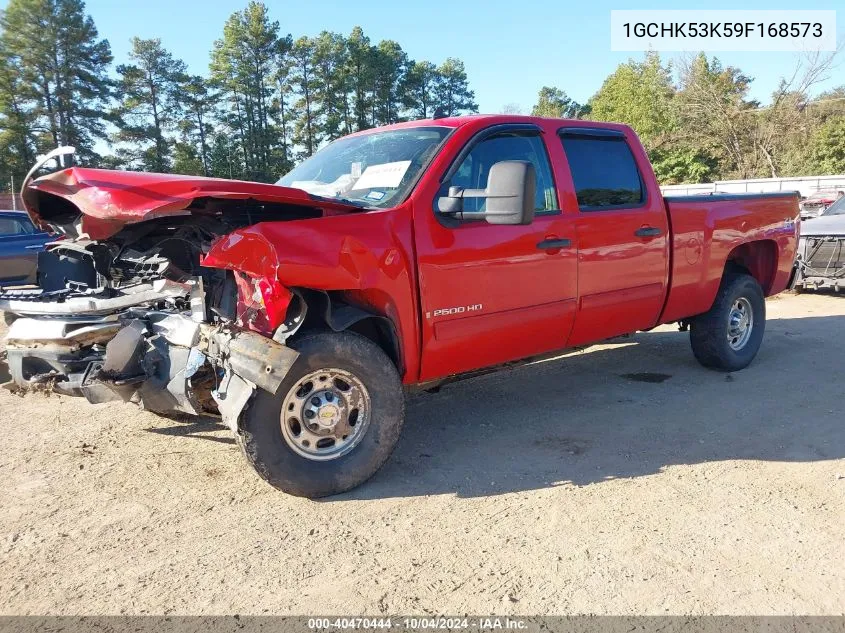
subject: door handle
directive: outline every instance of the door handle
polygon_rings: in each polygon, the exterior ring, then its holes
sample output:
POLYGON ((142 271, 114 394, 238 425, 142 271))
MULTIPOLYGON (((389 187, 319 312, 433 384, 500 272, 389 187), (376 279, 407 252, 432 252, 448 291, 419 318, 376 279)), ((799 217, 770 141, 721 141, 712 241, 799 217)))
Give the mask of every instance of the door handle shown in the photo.
POLYGON ((537 244, 537 248, 545 250, 568 248, 571 246, 571 240, 564 238, 555 238, 553 239, 545 239, 537 244))
POLYGON ((644 226, 637 229, 633 234, 638 237, 656 237, 661 235, 662 231, 660 228, 648 226, 644 226))

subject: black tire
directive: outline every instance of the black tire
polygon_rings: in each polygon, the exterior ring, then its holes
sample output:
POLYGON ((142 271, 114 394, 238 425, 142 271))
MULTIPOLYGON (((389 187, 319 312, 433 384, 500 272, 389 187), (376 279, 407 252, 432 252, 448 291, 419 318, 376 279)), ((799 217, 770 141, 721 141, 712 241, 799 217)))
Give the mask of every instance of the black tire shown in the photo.
POLYGON ((290 344, 301 354, 275 395, 260 389, 241 418, 239 443, 247 459, 263 479, 280 490, 296 496, 316 498, 337 494, 358 486, 374 475, 390 456, 398 440, 404 418, 404 394, 397 370, 387 355, 369 339, 351 332, 319 332, 306 335, 290 344), (349 452, 328 461, 315 461, 296 453, 288 444, 281 432, 281 408, 286 395, 302 379, 312 372, 334 368, 354 374, 367 389, 371 404, 369 423, 358 443, 349 452))
POLYGON ((765 329, 766 309, 764 295, 759 283, 748 274, 728 274, 723 279, 713 305, 708 312, 697 317, 691 322, 690 337, 693 352, 697 360, 705 367, 726 372, 738 371, 748 366, 754 359, 761 345, 765 329), (750 306, 752 317, 751 331, 746 340, 739 349, 734 349, 728 339, 728 331, 731 312, 735 303, 744 298, 750 306))

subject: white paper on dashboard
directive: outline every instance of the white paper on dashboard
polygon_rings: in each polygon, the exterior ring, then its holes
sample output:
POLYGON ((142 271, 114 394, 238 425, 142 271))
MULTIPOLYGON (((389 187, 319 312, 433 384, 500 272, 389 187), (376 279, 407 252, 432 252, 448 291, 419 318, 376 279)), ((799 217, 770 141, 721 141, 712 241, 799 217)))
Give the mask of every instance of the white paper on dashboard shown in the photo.
POLYGON ((411 161, 398 161, 387 163, 368 166, 361 175, 354 185, 353 190, 358 190, 376 188, 393 188, 398 187, 403 177, 411 164, 411 161))
POLYGON ((295 181, 291 183, 290 187, 303 190, 310 194, 331 197, 343 195, 351 190, 355 181, 353 177, 348 174, 344 174, 331 183, 325 183, 313 180, 303 181, 295 181))

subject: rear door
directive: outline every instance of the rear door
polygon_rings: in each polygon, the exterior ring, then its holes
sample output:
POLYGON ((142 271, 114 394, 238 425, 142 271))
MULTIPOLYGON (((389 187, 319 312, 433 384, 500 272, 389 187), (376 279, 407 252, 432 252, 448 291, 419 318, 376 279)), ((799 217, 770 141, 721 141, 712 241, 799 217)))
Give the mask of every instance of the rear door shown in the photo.
POLYGON ((622 131, 596 128, 572 127, 559 132, 577 200, 579 307, 569 345, 583 344, 655 326, 667 292, 669 253, 669 229, 667 216, 659 190, 650 191, 645 182, 654 182, 652 173, 641 174, 632 147, 638 149, 642 161, 646 160, 637 142, 634 146, 622 131))
MULTIPOLYGON (((577 248, 573 218, 560 212, 558 193, 541 129, 536 125, 512 124, 488 127, 470 140, 441 179, 441 189, 425 201, 425 209, 414 209, 422 315, 422 352, 421 381, 498 364, 565 346, 574 319, 577 291, 577 248), (435 210, 437 196, 445 195, 450 186, 484 189, 491 165, 504 160, 529 161, 534 165, 537 179, 536 216, 530 225, 492 225, 470 212, 460 219, 441 215, 435 210)), ((484 199, 466 199, 464 211, 483 211, 484 199)))

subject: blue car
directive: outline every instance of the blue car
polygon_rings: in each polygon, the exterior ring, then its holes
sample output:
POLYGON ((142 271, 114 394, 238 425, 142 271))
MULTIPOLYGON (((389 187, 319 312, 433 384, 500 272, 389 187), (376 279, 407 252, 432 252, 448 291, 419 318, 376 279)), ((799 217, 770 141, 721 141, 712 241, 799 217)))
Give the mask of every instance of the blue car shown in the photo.
POLYGON ((0 211, 0 286, 31 284, 36 282, 37 259, 38 253, 44 249, 45 244, 55 239, 53 235, 41 231, 35 227, 25 212, 19 211, 0 211))

